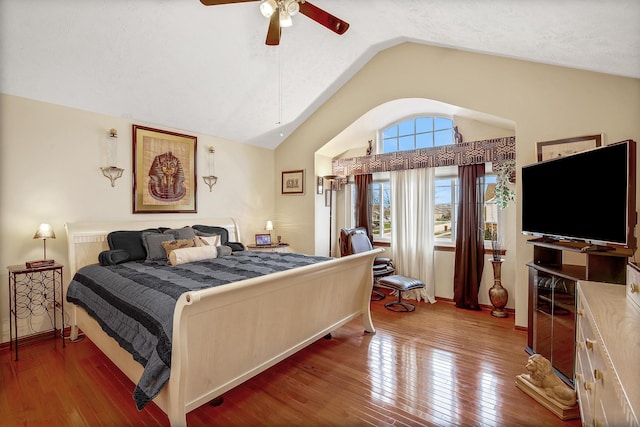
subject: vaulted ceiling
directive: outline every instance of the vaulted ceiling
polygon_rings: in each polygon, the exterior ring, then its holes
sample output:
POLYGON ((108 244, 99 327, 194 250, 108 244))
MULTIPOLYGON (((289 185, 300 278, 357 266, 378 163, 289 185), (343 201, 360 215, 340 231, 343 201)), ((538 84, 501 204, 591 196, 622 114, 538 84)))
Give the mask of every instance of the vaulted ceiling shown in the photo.
POLYGON ((350 23, 350 29, 341 37, 300 14, 293 17, 293 26, 283 29, 279 47, 264 45, 268 22, 258 11, 258 1, 206 7, 199 0, 0 0, 0 92, 186 131, 202 133, 273 149, 380 50, 407 41, 411 41, 630 77, 640 78, 640 0, 312 0, 314 4, 350 23))

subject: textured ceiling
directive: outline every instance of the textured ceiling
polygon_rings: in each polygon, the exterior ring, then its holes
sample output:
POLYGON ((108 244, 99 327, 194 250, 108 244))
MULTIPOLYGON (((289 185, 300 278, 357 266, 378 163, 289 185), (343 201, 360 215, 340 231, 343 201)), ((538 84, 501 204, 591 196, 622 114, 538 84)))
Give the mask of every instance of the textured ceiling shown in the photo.
POLYGON ((294 26, 284 29, 280 47, 264 46, 268 22, 258 12, 258 2, 205 7, 197 0, 0 0, 0 92, 183 130, 207 134, 273 149, 378 51, 406 40, 631 77, 640 78, 640 0, 315 0, 311 2, 350 23, 350 29, 340 37, 302 15, 294 16, 294 26))

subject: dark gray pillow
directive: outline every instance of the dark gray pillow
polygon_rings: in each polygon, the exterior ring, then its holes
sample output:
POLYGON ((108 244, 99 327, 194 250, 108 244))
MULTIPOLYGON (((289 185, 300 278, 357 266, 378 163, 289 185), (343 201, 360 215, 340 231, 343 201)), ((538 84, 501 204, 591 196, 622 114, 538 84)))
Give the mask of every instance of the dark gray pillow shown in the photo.
POLYGON ((177 229, 167 229, 162 232, 165 234, 170 234, 174 236, 174 240, 192 239, 196 237, 196 233, 195 233, 194 229, 189 226, 185 226, 185 227, 177 229))
POLYGON ((142 239, 144 246, 146 250, 146 260, 151 261, 162 261, 167 259, 167 255, 165 250, 163 246, 162 247, 162 242, 175 240, 172 234, 164 234, 149 232, 142 232, 142 239))
MULTIPOLYGON (((124 231, 116 231, 112 232, 107 235, 107 240, 110 250, 122 250, 128 252, 130 260, 143 260, 148 256, 142 239, 142 235, 143 231, 138 230, 134 231, 122 230, 124 231)), ((158 234, 158 230, 150 229, 144 231, 146 232, 158 234)))
POLYGON ((99 263, 103 266, 116 265, 130 260, 129 255, 127 251, 121 249, 112 250, 104 251, 99 254, 99 263))

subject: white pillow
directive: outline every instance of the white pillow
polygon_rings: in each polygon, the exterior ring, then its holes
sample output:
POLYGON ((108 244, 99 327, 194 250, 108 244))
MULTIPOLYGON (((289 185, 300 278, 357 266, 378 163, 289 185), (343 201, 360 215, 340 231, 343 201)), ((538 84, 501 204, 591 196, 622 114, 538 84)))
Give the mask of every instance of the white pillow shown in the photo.
POLYGON ((201 246, 199 247, 182 248, 171 251, 169 255, 169 264, 176 265, 207 259, 216 258, 217 256, 217 250, 216 246, 201 246))
POLYGON ((214 236, 200 236, 196 237, 199 238, 204 245, 219 246, 220 244, 220 238, 219 234, 214 236))

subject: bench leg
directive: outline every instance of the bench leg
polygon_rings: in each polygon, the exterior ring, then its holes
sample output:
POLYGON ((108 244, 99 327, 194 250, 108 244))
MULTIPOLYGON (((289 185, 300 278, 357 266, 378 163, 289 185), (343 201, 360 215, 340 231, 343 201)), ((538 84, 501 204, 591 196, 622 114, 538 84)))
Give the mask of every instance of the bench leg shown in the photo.
POLYGON ((398 290, 398 300, 393 302, 386 303, 385 308, 395 312, 411 312, 415 310, 415 306, 410 303, 402 301, 402 291, 398 290))
POLYGON ((370 301, 379 301, 385 298, 386 296, 383 292, 373 289, 372 290, 370 301))

